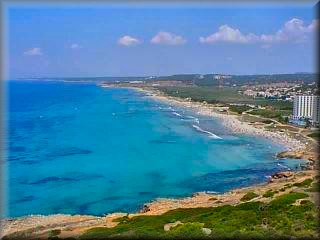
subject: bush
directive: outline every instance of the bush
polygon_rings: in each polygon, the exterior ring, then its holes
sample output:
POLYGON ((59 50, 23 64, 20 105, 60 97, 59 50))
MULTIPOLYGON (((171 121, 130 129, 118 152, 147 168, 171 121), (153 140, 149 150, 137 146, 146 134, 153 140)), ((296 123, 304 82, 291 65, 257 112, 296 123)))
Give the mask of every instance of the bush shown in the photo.
POLYGON ((193 222, 191 223, 187 223, 180 225, 177 226, 173 228, 168 232, 169 236, 173 237, 177 237, 185 239, 189 239, 196 238, 204 237, 205 235, 202 229, 204 225, 205 224, 197 222, 193 222))
POLYGON ((292 192, 281 196, 280 196, 274 200, 271 201, 269 205, 270 208, 280 210, 286 210, 291 204, 295 203, 296 200, 301 199, 308 197, 308 195, 304 193, 292 192))
POLYGON ((313 133, 306 135, 313 138, 318 139, 320 138, 320 133, 318 130, 317 132, 313 132, 313 133))
POLYGON ((49 237, 53 237, 58 235, 62 232, 61 231, 60 229, 54 229, 49 232, 49 237))
POLYGON ((273 191, 269 190, 263 194, 263 197, 268 198, 269 198, 273 197, 275 193, 273 191))
POLYGON ((313 181, 313 179, 306 179, 303 181, 298 183, 294 183, 293 186, 302 187, 309 187, 313 181))
POLYGON ((253 199, 259 196, 259 195, 253 192, 249 192, 245 194, 240 200, 241 201, 248 201, 253 199))
MULTIPOLYGON (((117 238, 134 239, 179 239, 196 238, 203 239, 205 236, 202 230, 203 227, 211 229, 212 233, 209 237, 214 237, 214 239, 241 239, 241 237, 245 239, 275 239, 273 238, 284 239, 294 238, 316 239, 318 227, 317 208, 315 204, 305 198, 309 196, 305 193, 297 192, 293 192, 276 197, 269 202, 265 203, 254 201, 246 202, 235 205, 226 205, 217 207, 177 209, 169 211, 161 215, 151 216, 138 216, 130 218, 125 221, 121 218, 114 220, 120 223, 116 227, 110 228, 104 227, 88 229, 79 239, 113 239, 117 238), (174 227, 168 232, 164 231, 164 225, 168 223, 177 221, 183 222, 185 224, 174 227), (300 199, 300 205, 293 204, 300 199)), ((258 195, 252 192, 246 193, 256 197, 258 195)))
POLYGON ((229 108, 230 111, 235 112, 239 114, 241 114, 246 111, 252 108, 246 105, 236 106, 238 105, 230 105, 229 108))
POLYGON ((320 184, 318 183, 313 183, 309 189, 306 190, 309 192, 320 192, 320 184))

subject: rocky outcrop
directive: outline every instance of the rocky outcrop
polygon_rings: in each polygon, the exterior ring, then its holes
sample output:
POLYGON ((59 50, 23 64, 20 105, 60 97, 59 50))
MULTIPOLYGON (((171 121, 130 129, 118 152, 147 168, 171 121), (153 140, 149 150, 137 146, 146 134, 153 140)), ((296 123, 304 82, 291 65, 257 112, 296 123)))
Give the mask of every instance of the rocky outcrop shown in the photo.
POLYGON ((314 162, 318 159, 318 156, 317 151, 313 150, 298 150, 296 151, 287 151, 281 152, 277 154, 277 158, 284 158, 301 159, 305 159, 314 162))
POLYGON ((149 206, 145 204, 141 210, 140 212, 143 213, 149 212, 150 210, 149 206))
POLYGON ((271 176, 273 180, 274 179, 288 178, 293 176, 293 172, 287 171, 283 172, 280 172, 276 173, 271 176))

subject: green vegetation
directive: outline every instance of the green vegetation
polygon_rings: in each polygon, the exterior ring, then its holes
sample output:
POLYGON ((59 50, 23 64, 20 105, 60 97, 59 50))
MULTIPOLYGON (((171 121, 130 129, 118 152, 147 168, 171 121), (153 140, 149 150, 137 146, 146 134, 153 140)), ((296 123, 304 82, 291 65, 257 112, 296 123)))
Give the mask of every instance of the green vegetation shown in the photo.
POLYGON ((306 190, 309 192, 320 192, 320 184, 318 182, 314 182, 316 183, 313 183, 309 189, 306 190))
POLYGON ((256 109, 252 111, 251 110, 250 114, 257 115, 268 118, 277 118, 281 117, 281 113, 276 111, 265 109, 256 109))
POLYGON ((268 198, 269 198, 273 197, 275 193, 271 190, 268 190, 267 192, 263 194, 263 197, 268 198))
POLYGON ((250 114, 256 115, 267 118, 275 119, 280 122, 285 123, 289 122, 288 121, 288 117, 287 117, 290 113, 287 111, 272 109, 255 109, 251 111, 250 110, 250 114))
POLYGON ((244 201, 248 201, 253 199, 259 196, 259 195, 253 192, 249 192, 247 193, 239 200, 244 201))
POLYGON ((153 79, 154 80, 159 80, 182 81, 194 84, 200 86, 216 86, 221 84, 226 85, 230 85, 235 84, 239 85, 250 84, 263 84, 281 82, 300 83, 302 82, 307 83, 311 83, 315 82, 318 78, 317 74, 303 73, 297 73, 293 74, 283 74, 261 75, 229 75, 229 78, 223 79, 222 81, 213 79, 216 74, 206 74, 202 75, 198 74, 179 74, 168 76, 160 76, 153 79))
POLYGON ((174 86, 168 87, 158 87, 159 90, 171 96, 179 97, 184 98, 190 98, 194 101, 201 102, 205 101, 209 103, 237 103, 241 102, 248 103, 252 103, 253 99, 243 95, 239 94, 237 88, 225 87, 227 88, 207 87, 190 86, 186 87, 174 86))
POLYGON ((59 235, 61 232, 61 230, 59 229, 54 229, 55 230, 51 230, 49 233, 50 238, 51 237, 59 235))
POLYGON ((230 105, 229 108, 230 111, 235 112, 239 114, 241 114, 246 111, 252 109, 252 108, 246 105, 239 105, 241 106, 237 105, 230 105))
MULTIPOLYGON (((249 113, 268 118, 272 118, 284 123, 288 121, 287 116, 291 114, 293 106, 292 102, 286 101, 281 101, 262 99, 255 99, 238 93, 239 88, 231 87, 226 87, 220 88, 216 87, 190 86, 167 86, 165 87, 158 87, 157 89, 163 92, 168 95, 176 97, 185 98, 189 98, 194 101, 199 102, 205 101, 208 103, 216 104, 218 103, 229 104, 233 103, 242 104, 248 104, 259 105, 268 108, 266 109, 255 109, 249 113)), ((250 109, 250 107, 246 105, 240 106, 230 105, 230 110, 239 113, 239 114, 245 111, 250 109)))
POLYGON ((202 238, 206 236, 202 229, 204 225, 203 223, 195 222, 191 223, 186 223, 175 227, 170 230, 170 237, 175 238, 191 239, 198 238, 202 238))
POLYGON ((304 199, 309 196, 304 193, 293 192, 278 197, 268 203, 257 202, 248 202, 233 206, 229 205, 207 208, 176 209, 158 216, 138 216, 131 218, 125 217, 117 219, 119 223, 115 228, 92 228, 82 235, 80 239, 93 239, 118 238, 122 237, 130 239, 137 238, 152 238, 156 239, 189 238, 204 238, 202 227, 211 229, 212 231, 208 238, 232 238, 237 237, 237 239, 248 237, 257 239, 268 238, 289 238, 289 236, 302 237, 317 237, 318 222, 316 206, 311 202, 306 200, 297 205, 293 203, 300 199, 304 199), (164 225, 168 223, 172 223, 180 220, 184 225, 179 225, 169 230, 168 232, 164 231, 164 225))
POLYGON ((315 131, 317 132, 314 132, 310 134, 308 134, 308 136, 314 138, 318 140, 320 139, 320 132, 319 131, 315 131))
POLYGON ((307 179, 299 183, 294 183, 293 186, 302 187, 310 187, 310 186, 313 181, 313 179, 307 179))

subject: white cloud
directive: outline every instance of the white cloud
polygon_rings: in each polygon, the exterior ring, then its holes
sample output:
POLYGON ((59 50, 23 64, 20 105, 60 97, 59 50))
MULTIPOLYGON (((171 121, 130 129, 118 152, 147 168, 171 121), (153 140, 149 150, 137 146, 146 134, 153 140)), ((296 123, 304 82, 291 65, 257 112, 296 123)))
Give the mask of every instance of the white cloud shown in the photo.
POLYGON ((38 56, 43 55, 41 48, 33 48, 26 50, 24 53, 24 55, 33 56, 38 56))
POLYGON ((312 32, 319 28, 319 20, 317 19, 318 20, 313 20, 312 22, 307 28, 309 32, 312 32))
POLYGON ((200 42, 203 43, 229 42, 232 43, 266 43, 268 44, 282 42, 293 42, 297 43, 306 40, 309 34, 313 32, 318 26, 318 20, 313 20, 310 25, 306 25, 301 19, 294 18, 284 23, 286 24, 274 34, 267 34, 257 35, 253 33, 244 34, 238 29, 233 28, 226 25, 220 26, 218 31, 206 37, 200 37, 200 42))
POLYGON ((158 32, 151 40, 152 45, 153 44, 157 44, 174 45, 180 45, 186 43, 186 39, 185 39, 181 36, 179 36, 169 32, 165 32, 161 31, 162 32, 158 32))
POLYGON ((235 29, 227 25, 223 25, 219 27, 219 31, 210 35, 207 37, 200 37, 200 42, 203 43, 227 42, 236 43, 248 43, 257 41, 260 38, 254 34, 250 33, 246 35, 242 33, 241 33, 239 29, 235 29))
POLYGON ((118 44, 120 45, 127 46, 131 46, 140 44, 142 42, 138 39, 127 35, 122 37, 118 40, 118 44))
POLYGON ((74 43, 70 45, 70 48, 73 49, 78 49, 82 48, 82 46, 76 43, 74 43))
POLYGON ((261 41, 264 42, 270 43, 275 42, 293 42, 297 43, 306 40, 307 37, 309 33, 313 32, 315 29, 317 24, 317 20, 313 20, 311 24, 309 25, 305 25, 303 21, 299 19, 295 18, 293 18, 285 23, 283 27, 274 34, 266 35, 261 35, 261 41))

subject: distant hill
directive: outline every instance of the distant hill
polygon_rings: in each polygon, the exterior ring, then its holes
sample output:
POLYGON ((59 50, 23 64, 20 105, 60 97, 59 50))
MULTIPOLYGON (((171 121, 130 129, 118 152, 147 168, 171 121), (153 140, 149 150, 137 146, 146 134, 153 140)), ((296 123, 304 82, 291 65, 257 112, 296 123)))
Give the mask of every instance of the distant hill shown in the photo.
POLYGON ((306 84, 315 82, 318 80, 319 74, 303 73, 297 73, 293 74, 283 74, 261 75, 234 75, 212 74, 207 74, 203 75, 199 74, 186 74, 166 76, 162 76, 153 78, 152 80, 178 80, 187 82, 191 82, 196 85, 203 86, 227 85, 231 85, 236 84, 236 85, 255 84, 260 84, 281 82, 296 83, 306 83, 306 84))
POLYGON ((131 77, 82 77, 64 78, 60 77, 54 78, 35 78, 38 79, 48 80, 75 81, 82 81, 105 82, 117 82, 140 81, 181 81, 190 84, 201 86, 233 85, 242 85, 261 84, 282 82, 295 83, 303 83, 307 84, 317 82, 319 78, 319 74, 305 73, 295 73, 293 74, 283 74, 261 75, 236 75, 214 74, 179 74, 164 76, 147 76, 141 77, 137 76, 131 77))

